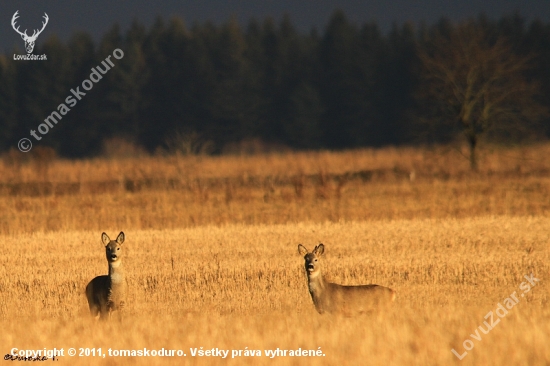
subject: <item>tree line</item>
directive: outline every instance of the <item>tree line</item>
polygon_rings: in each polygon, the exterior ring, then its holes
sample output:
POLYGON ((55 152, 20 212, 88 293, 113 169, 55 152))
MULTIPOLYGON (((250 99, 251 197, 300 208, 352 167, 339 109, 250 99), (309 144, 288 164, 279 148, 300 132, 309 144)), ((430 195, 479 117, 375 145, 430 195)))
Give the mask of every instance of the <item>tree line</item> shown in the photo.
POLYGON ((528 24, 518 13, 493 21, 483 16, 456 24, 444 18, 434 25, 395 24, 387 34, 383 34, 376 23, 357 25, 350 22, 343 12, 336 10, 322 31, 313 29, 307 34, 297 32, 288 16, 277 22, 270 18, 260 21, 252 19, 243 27, 234 18, 219 26, 209 23, 187 25, 177 16, 167 21, 160 18, 148 29, 135 20, 124 34, 116 24, 96 43, 86 32, 74 33, 66 43, 51 35, 34 53, 47 55, 47 61, 14 61, 13 54, 25 53, 20 49, 0 56, 0 152, 15 147, 22 137, 27 137, 71 95, 71 90, 81 85, 95 68, 118 48, 125 56, 113 60, 114 65, 37 143, 52 147, 64 157, 84 157, 99 154, 105 141, 114 137, 132 142, 152 152, 159 148, 170 149, 207 147, 209 153, 219 153, 228 143, 253 139, 297 149, 335 149, 448 141, 462 135, 475 150, 478 137, 509 142, 526 136, 547 137, 550 133, 550 24, 534 21, 528 24))

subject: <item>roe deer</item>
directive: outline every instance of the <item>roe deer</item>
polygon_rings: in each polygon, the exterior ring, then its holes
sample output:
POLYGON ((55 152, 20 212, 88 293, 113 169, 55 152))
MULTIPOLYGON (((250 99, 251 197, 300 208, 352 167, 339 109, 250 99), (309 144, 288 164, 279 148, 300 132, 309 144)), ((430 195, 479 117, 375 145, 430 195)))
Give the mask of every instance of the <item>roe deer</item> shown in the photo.
POLYGON ((125 239, 125 234, 121 231, 115 240, 111 240, 106 233, 102 233, 101 239, 105 247, 109 270, 108 275, 97 276, 86 285, 86 294, 91 314, 94 318, 99 314, 99 320, 106 320, 110 318, 113 311, 118 310, 120 321, 122 318, 122 311, 125 305, 125 300, 127 288, 127 283, 122 265, 121 246, 125 239))
POLYGON ((305 268, 308 279, 308 287, 314 304, 316 309, 320 314, 326 313, 340 313, 345 315, 349 315, 369 312, 373 310, 379 310, 380 306, 389 305, 395 298, 395 291, 389 288, 373 284, 369 285, 347 286, 337 284, 325 281, 321 273, 321 269, 319 260, 324 251, 324 244, 317 245, 311 253, 302 244, 298 244, 298 252, 305 257, 305 268))

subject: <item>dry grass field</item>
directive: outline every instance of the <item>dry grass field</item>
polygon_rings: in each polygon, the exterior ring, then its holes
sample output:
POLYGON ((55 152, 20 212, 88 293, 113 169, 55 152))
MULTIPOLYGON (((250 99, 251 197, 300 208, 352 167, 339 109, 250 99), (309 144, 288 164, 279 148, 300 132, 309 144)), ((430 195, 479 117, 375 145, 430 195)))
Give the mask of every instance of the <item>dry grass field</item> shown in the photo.
POLYGON ((124 160, 46 161, 34 158, 24 161, 7 155, 0 166, 0 351, 7 355, 13 349, 65 349, 59 363, 111 365, 133 364, 252 365, 450 365, 550 365, 550 241, 550 163, 547 158, 550 146, 543 145, 522 149, 484 151, 479 173, 468 172, 468 161, 456 153, 435 150, 395 149, 308 153, 246 157, 151 157, 124 160), (323 272, 332 281, 344 284, 377 283, 397 290, 395 306, 372 315, 349 318, 317 314, 307 290, 307 282, 297 244, 302 243, 310 248, 321 242, 326 245, 323 272), (108 271, 100 232, 105 231, 113 238, 122 229, 126 235, 124 259, 130 290, 124 322, 96 323, 90 318, 83 289, 92 278, 108 271), (144 350, 182 350, 187 356, 161 357, 113 356, 120 350, 144 350), (267 356, 266 350, 320 350, 321 356, 267 356), (229 350, 228 357, 191 355, 200 350, 229 350), (81 349, 100 349, 107 356, 78 356, 81 349), (76 348, 77 356, 67 356, 70 347, 76 348))

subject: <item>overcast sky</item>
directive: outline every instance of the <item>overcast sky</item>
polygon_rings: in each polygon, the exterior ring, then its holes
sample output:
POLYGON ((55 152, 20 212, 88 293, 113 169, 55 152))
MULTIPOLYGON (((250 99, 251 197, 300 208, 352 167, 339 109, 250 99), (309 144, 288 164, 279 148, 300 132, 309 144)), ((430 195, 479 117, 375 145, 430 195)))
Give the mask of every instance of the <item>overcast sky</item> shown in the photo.
POLYGON ((342 0, 194 0, 182 1, 170 0, 162 1, 140 0, 96 0, 92 1, 56 0, 27 1, 15 0, 0 0, 0 52, 5 52, 17 45, 22 49, 23 45, 21 38, 11 28, 11 18, 17 9, 21 17, 17 20, 20 30, 28 29, 28 34, 32 34, 32 29, 40 28, 44 11, 49 17, 49 23, 38 39, 39 44, 52 34, 56 34, 66 41, 73 31, 82 30, 89 32, 96 40, 117 21, 125 31, 132 20, 136 19, 148 26, 152 24, 157 15, 168 18, 174 15, 180 16, 189 24, 210 20, 218 24, 225 21, 233 15, 237 17, 243 25, 252 17, 261 20, 268 16, 278 19, 285 13, 289 14, 293 23, 298 30, 305 32, 316 26, 321 31, 327 23, 331 13, 337 8, 343 9, 350 21, 360 24, 375 21, 385 33, 393 23, 402 24, 408 20, 417 24, 422 21, 432 24, 443 16, 456 20, 479 16, 482 12, 494 20, 517 11, 529 21, 538 18, 546 23, 550 22, 550 0, 342 0))

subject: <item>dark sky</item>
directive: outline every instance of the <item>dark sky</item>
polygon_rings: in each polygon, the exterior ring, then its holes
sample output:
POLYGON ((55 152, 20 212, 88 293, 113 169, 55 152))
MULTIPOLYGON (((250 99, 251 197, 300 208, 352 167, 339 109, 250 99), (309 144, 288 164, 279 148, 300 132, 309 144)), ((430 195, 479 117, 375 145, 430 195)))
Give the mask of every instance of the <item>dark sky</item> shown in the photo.
POLYGON ((384 32, 388 31, 393 23, 401 24, 409 20, 417 24, 422 21, 432 24, 443 16, 456 20, 477 16, 483 12, 493 20, 516 11, 529 21, 538 18, 546 23, 550 22, 550 0, 339 0, 193 0, 181 1, 171 0, 163 1, 141 0, 95 0, 91 1, 55 0, 29 1, 15 0, 0 0, 0 52, 5 52, 17 45, 22 49, 23 45, 21 38, 11 28, 11 18, 17 9, 21 17, 17 20, 21 30, 28 29, 28 33, 32 35, 32 29, 41 27, 42 16, 45 11, 49 16, 49 23, 38 39, 39 44, 50 35, 56 33, 65 41, 75 30, 83 30, 89 32, 96 40, 114 23, 118 21, 124 31, 134 18, 150 27, 157 15, 167 18, 177 15, 183 18, 189 25, 196 21, 201 22, 210 20, 218 24, 225 21, 233 15, 244 25, 252 16, 262 21, 267 15, 279 20, 284 12, 289 14, 294 25, 301 31, 306 32, 315 26, 322 31, 334 9, 339 8, 343 10, 351 21, 360 24, 373 21, 377 23, 384 32))

